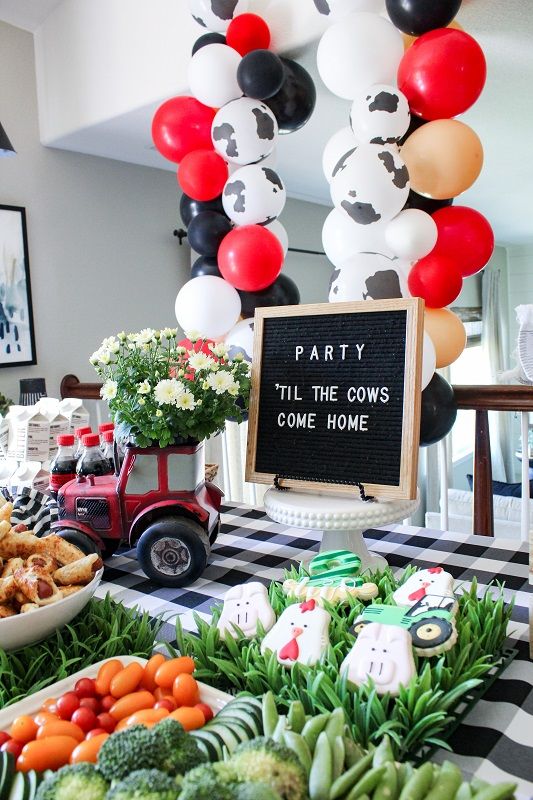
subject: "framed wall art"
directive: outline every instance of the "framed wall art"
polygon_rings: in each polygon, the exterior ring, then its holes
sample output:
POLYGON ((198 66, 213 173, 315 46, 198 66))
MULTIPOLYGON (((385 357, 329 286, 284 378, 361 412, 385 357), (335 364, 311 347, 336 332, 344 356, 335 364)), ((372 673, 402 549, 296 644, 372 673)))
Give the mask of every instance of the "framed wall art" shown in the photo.
POLYGON ((0 204, 0 367, 23 366, 37 364, 34 332, 25 208, 0 204))

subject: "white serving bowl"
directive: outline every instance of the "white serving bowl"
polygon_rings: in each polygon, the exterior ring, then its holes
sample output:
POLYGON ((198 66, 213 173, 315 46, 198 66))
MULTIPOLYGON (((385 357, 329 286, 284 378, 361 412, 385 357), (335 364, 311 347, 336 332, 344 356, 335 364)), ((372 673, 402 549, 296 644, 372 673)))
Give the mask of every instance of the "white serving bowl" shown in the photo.
POLYGON ((44 639, 57 629, 68 623, 82 610, 92 597, 103 575, 103 569, 99 569, 92 581, 77 592, 63 599, 30 612, 0 619, 0 648, 9 651, 37 642, 44 639))

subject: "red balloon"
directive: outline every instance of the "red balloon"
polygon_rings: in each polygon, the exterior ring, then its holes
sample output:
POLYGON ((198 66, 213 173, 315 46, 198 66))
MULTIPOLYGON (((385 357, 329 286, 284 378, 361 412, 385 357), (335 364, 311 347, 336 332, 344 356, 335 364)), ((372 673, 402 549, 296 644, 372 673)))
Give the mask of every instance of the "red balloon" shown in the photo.
POLYGON ((251 13, 243 13, 234 18, 230 23, 226 33, 226 43, 238 52, 243 56, 252 50, 261 49, 268 49, 270 42, 270 31, 266 22, 258 15, 251 13))
POLYGON ((432 252, 414 264, 408 275, 408 288, 413 296, 424 298, 427 308, 441 308, 447 306, 456 299, 462 289, 462 276, 453 260, 445 256, 432 252))
POLYGON ((177 164, 189 153, 198 149, 213 149, 211 134, 211 127, 215 114, 215 110, 204 105, 194 98, 186 96, 180 96, 169 99, 156 110, 152 123, 152 138, 157 149, 165 158, 177 164))
POLYGON ((398 71, 398 87, 406 95, 412 113, 427 120, 433 120, 453 117, 464 112, 476 102, 484 86, 486 77, 486 62, 482 49, 473 37, 463 31, 449 28, 442 28, 427 32, 419 37, 405 53, 400 63, 398 71))
POLYGON ((282 245, 273 233, 260 225, 246 225, 234 228, 223 239, 217 254, 218 265, 222 276, 232 285, 236 288, 243 291, 259 291, 271 285, 280 274, 284 257, 282 245))
POLYGON ((487 264, 494 250, 494 233, 487 219, 479 212, 471 208, 463 206, 451 206, 439 210, 433 214, 438 230, 438 238, 433 253, 445 256, 452 259, 460 271, 463 277, 468 277, 480 271, 487 264))
POLYGON ((208 201, 220 195, 228 178, 228 165, 219 154, 211 150, 194 150, 184 157, 178 168, 177 175, 179 184, 184 193, 196 201, 208 201))

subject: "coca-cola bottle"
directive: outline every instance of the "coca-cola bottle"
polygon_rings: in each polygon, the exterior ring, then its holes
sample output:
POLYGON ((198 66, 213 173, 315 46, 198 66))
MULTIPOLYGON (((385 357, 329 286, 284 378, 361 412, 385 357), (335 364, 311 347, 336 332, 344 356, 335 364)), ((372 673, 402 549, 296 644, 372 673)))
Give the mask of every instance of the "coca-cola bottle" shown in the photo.
POLYGON ((60 488, 69 481, 76 477, 76 472, 77 460, 74 454, 74 435, 70 434, 63 434, 56 437, 58 448, 57 452, 50 466, 49 493, 56 500, 60 488))
POLYGON ((86 476, 90 474, 97 476, 112 474, 114 470, 111 466, 107 458, 105 458, 100 448, 100 438, 98 433, 85 434, 82 438, 83 451, 77 462, 76 473, 78 476, 82 475, 86 476))
POLYGON ((74 455, 78 458, 80 457, 83 451, 82 437, 87 434, 92 433, 92 428, 85 426, 87 427, 79 427, 74 430, 75 443, 74 450, 74 455))
POLYGON ((103 443, 102 452, 105 458, 107 458, 111 466, 113 472, 115 472, 114 447, 114 429, 108 429, 103 432, 103 443))
POLYGON ((98 430, 100 438, 100 445, 102 450, 104 450, 105 444, 104 433, 107 431, 114 431, 115 426, 113 422, 99 423, 98 430))

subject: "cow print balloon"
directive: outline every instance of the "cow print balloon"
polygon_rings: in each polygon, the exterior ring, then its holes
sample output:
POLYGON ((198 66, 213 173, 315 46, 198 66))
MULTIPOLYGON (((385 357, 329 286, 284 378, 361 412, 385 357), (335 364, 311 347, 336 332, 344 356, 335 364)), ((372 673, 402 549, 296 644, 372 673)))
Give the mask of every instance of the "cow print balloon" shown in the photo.
POLYGON ((379 253, 367 253, 354 254, 339 268, 334 269, 330 279, 329 302, 340 302, 405 298, 411 296, 407 284, 407 277, 410 267, 410 262, 395 258, 391 258, 379 253))
POLYGON ((226 183, 223 192, 223 206, 226 214, 237 225, 257 224, 266 225, 275 220, 283 209, 286 199, 286 191, 283 183, 278 175, 273 169, 257 164, 252 164, 240 168, 233 173, 226 183))
POLYGON ((381 144, 394 144, 398 142, 408 129, 410 121, 410 113, 407 99, 397 88, 384 84, 376 84, 365 90, 358 93, 353 102, 350 115, 350 122, 355 137, 362 142, 381 144))
POLYGON ((188 0, 189 9, 193 17, 199 25, 213 32, 225 33, 230 23, 234 17, 248 10, 248 0, 188 0))
POLYGON ((314 0, 314 4, 320 13, 334 20, 338 20, 352 13, 362 11, 368 11, 377 13, 381 10, 382 0, 314 0))
POLYGON ((246 165, 261 161, 267 157, 273 151, 278 134, 278 125, 273 113, 264 103, 246 97, 242 97, 228 103, 218 110, 212 125, 212 138, 215 149, 224 159, 233 164, 246 165))

